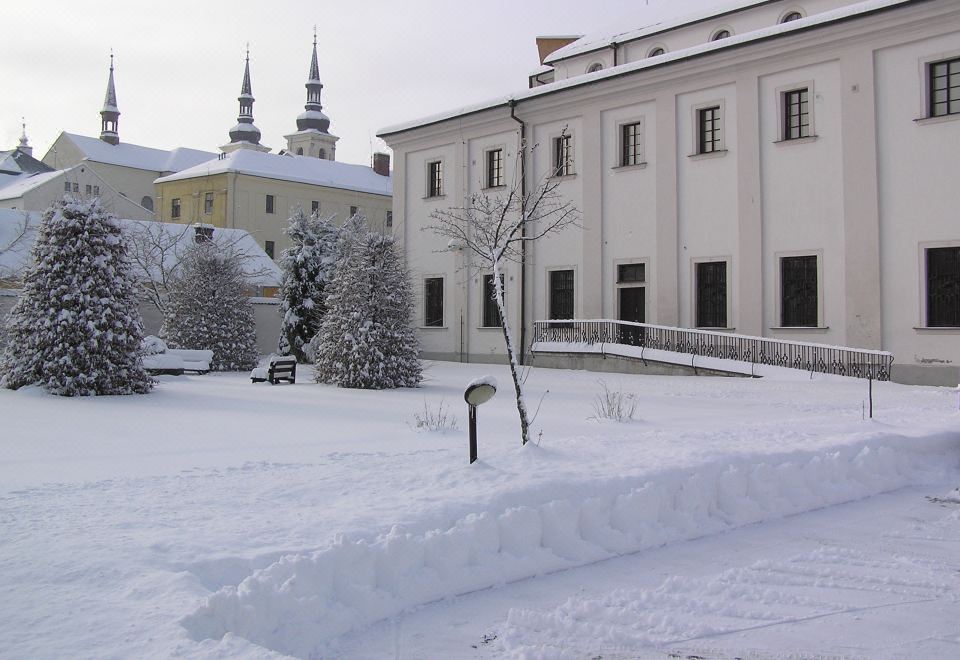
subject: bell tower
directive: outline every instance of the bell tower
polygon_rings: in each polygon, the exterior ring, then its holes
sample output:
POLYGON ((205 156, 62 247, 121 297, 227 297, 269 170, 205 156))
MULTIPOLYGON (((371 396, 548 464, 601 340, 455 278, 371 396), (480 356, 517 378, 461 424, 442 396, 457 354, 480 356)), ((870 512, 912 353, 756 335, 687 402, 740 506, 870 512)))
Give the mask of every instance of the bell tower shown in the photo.
POLYGON ((335 160, 336 143, 339 138, 329 133, 330 120, 322 111, 321 94, 323 86, 319 74, 317 51, 317 38, 315 27, 312 55, 308 77, 305 87, 307 91, 305 109, 296 119, 297 131, 284 137, 287 141, 286 152, 328 160, 335 160))

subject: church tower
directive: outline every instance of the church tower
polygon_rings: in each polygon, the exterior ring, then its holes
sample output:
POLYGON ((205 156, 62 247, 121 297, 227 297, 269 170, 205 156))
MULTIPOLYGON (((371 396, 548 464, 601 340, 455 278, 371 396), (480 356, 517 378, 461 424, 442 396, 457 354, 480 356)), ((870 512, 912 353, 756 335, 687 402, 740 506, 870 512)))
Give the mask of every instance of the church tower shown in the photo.
POLYGON ((238 123, 229 131, 230 142, 220 148, 225 154, 240 149, 250 149, 263 152, 270 152, 269 147, 264 146, 259 143, 261 135, 260 131, 253 123, 253 104, 255 100, 252 94, 252 88, 250 80, 250 69, 249 48, 247 48, 244 74, 241 93, 238 98, 239 104, 239 115, 237 119, 238 123))
POLYGON ((26 128, 25 119, 24 117, 22 124, 22 132, 17 150, 27 155, 32 157, 33 148, 29 144, 28 138, 26 132, 26 128))
POLYGON ((113 55, 111 51, 110 60, 110 65, 108 83, 103 107, 100 113, 102 120, 102 125, 100 139, 112 145, 119 145, 118 124, 120 113, 117 103, 114 81, 114 70, 113 55))
POLYGON ((335 160, 336 143, 339 138, 329 133, 330 119, 322 112, 321 95, 323 85, 320 80, 318 66, 316 29, 314 35, 312 57, 307 81, 305 86, 307 90, 307 101, 305 105, 305 111, 296 118, 297 132, 284 136, 287 141, 287 153, 315 157, 327 160, 335 160))

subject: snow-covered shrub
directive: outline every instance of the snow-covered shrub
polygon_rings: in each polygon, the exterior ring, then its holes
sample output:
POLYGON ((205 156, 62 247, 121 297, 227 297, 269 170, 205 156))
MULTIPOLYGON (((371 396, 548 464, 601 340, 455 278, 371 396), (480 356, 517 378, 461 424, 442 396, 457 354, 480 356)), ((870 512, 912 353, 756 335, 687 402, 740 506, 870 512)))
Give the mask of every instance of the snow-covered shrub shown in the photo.
POLYGON ((395 251, 392 238, 364 230, 358 223, 347 223, 341 244, 341 256, 334 277, 328 286, 327 309, 316 342, 316 381, 350 388, 377 389, 417 386, 422 377, 418 343, 411 324, 413 300, 407 273, 395 251))
POLYGON ((212 350, 214 355, 210 368, 219 371, 247 371, 258 365, 259 353, 257 349, 254 312, 247 293, 249 287, 244 277, 240 257, 229 251, 223 251, 214 244, 205 242, 193 245, 185 255, 176 277, 170 285, 168 301, 160 334, 172 348, 212 350))
POLYGON ((334 273, 339 247, 338 229, 330 220, 316 215, 307 216, 299 206, 292 213, 286 233, 294 244, 283 251, 279 261, 283 274, 281 286, 279 311, 282 317, 279 344, 279 350, 282 355, 294 355, 300 363, 313 363, 314 357, 311 342, 318 332, 325 310, 325 290, 334 273))
POLYGON ((412 426, 414 430, 444 433, 457 430, 458 425, 456 416, 451 413, 448 405, 441 399, 436 409, 429 405, 424 398, 423 411, 418 411, 413 413, 413 422, 412 426))
POLYGON ((600 380, 601 392, 594 397, 593 406, 596 420, 608 419, 619 422, 624 422, 633 420, 638 403, 635 393, 625 393, 620 389, 611 389, 604 380, 600 380))
POLYGON ((163 340, 153 335, 147 335, 141 342, 141 354, 145 356, 150 355, 156 355, 164 353, 167 351, 167 345, 163 340))
POLYGON ((139 350, 143 332, 138 307, 138 286, 132 272, 125 245, 115 218, 101 207, 98 200, 80 201, 66 198, 52 205, 44 214, 32 252, 33 265, 26 272, 20 297, 7 318, 5 332, 8 342, 0 362, 3 386, 13 389, 38 383, 54 394, 68 396, 147 393, 153 384, 140 363, 139 350))

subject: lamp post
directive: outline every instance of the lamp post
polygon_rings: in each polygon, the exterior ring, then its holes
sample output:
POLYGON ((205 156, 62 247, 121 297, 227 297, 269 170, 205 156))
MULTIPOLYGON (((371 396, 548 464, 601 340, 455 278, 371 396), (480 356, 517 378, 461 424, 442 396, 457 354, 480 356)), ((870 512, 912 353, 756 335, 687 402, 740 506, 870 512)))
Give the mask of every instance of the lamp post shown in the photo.
POLYGON ((470 465, 477 460, 477 423, 476 410, 478 406, 490 400, 496 393, 496 381, 488 376, 474 380, 468 385, 463 396, 469 407, 469 430, 470 452, 470 465))

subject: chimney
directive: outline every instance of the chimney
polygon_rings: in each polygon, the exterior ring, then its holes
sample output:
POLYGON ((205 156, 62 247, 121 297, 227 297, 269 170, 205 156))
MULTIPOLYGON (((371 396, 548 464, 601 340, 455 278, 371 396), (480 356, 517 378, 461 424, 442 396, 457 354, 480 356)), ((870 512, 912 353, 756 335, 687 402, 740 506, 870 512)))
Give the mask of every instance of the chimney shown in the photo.
POLYGON ((390 162, 391 158, 389 154, 381 152, 373 153, 373 170, 378 174, 382 176, 390 176, 390 162))

